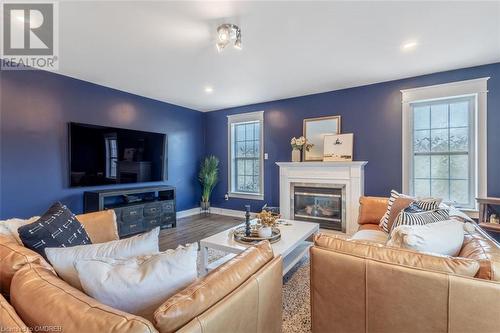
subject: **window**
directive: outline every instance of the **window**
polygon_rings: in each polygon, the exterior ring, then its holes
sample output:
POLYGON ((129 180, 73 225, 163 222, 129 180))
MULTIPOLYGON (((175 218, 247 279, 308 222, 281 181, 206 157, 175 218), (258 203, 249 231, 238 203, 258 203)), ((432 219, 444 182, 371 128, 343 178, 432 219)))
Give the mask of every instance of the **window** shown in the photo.
POLYGON ((486 79, 479 79, 448 84, 414 89, 402 91, 403 95, 403 192, 416 196, 423 197, 429 196, 443 198, 443 201, 463 209, 476 209, 476 196, 486 194, 486 79))
POLYGON ((233 197, 257 199, 263 200, 263 112, 254 112, 250 113, 228 116, 229 170, 229 196, 233 197))
POLYGON ((473 207, 475 199, 471 190, 475 188, 473 142, 473 118, 475 102, 475 97, 464 97, 447 99, 431 102, 424 102, 411 104, 412 110, 413 136, 413 174, 411 187, 413 195, 425 197, 429 196, 443 198, 444 202, 449 202, 458 207, 473 207))

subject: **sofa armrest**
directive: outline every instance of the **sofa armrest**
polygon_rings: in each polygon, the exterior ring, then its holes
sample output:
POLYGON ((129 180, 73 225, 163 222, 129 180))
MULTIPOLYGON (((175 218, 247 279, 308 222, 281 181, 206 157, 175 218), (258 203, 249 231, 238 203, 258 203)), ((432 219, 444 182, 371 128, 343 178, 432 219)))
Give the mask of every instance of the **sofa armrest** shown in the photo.
POLYGON ((311 312, 313 333, 328 332, 407 332, 410 327, 412 332, 495 332, 500 325, 500 318, 497 313, 500 303, 500 283, 439 272, 399 265, 314 246, 311 250, 311 312))
POLYGON ((12 306, 0 295, 0 331, 5 332, 30 332, 29 328, 25 324, 17 314, 12 306))
POLYGON ((281 298, 282 276, 282 261, 281 256, 275 257, 269 241, 263 241, 250 247, 235 257, 185 288, 165 301, 154 313, 154 325, 162 333, 185 332, 199 332, 202 326, 204 332, 237 332, 241 333, 260 332, 279 333, 281 328, 281 298))
POLYGON ((389 198, 379 197, 362 196, 359 200, 360 205, 359 208, 358 225, 371 224, 379 224, 380 220, 384 215, 387 209, 388 199, 389 198))
POLYGON ((282 319, 282 257, 278 256, 268 263, 255 274, 227 296, 203 313, 196 317, 176 332, 178 333, 221 332, 256 333, 281 333, 282 319))

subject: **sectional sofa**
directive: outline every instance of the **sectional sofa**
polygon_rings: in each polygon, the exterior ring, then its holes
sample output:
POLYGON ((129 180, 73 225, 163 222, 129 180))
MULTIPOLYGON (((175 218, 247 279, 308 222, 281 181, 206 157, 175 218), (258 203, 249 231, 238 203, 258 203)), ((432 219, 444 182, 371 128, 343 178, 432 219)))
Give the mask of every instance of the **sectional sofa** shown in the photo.
MULTIPOLYGON (((104 305, 71 286, 59 278, 49 263, 36 253, 20 245, 12 238, 0 235, 0 292, 0 326, 3 331, 16 332, 41 331, 48 331, 79 333, 95 332, 128 333, 174 332, 193 333, 239 332, 246 333, 265 332, 274 333, 281 332, 282 286, 282 260, 280 256, 275 257, 269 242, 263 242, 247 250, 166 300, 155 312, 153 322, 137 316, 104 305)), ((117 239, 116 220, 112 211, 108 211, 77 216, 78 220, 83 224, 93 243, 105 242, 117 239)))
POLYGON ((473 332, 492 333, 500 331, 500 247, 477 227, 473 231, 466 233, 462 247, 457 257, 442 256, 387 246, 381 241, 379 223, 386 210, 388 198, 362 197, 360 201, 359 231, 349 240, 338 237, 318 234, 315 238, 315 243, 311 250, 311 304, 313 333, 334 332, 379 332, 390 333, 413 332, 433 333, 448 332, 473 332))

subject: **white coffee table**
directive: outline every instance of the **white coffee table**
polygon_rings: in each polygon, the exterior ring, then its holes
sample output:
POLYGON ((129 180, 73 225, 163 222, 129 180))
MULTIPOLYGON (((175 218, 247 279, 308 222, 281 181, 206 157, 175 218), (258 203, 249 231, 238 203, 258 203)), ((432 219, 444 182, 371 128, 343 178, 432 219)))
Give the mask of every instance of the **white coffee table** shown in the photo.
MULTIPOLYGON (((273 250, 275 255, 282 255, 283 259, 283 276, 307 253, 312 242, 306 241, 309 237, 319 231, 319 224, 310 222, 303 222, 287 220, 291 225, 278 225, 281 232, 281 239, 272 245, 273 250)), ((211 236, 200 241, 200 250, 202 262, 201 265, 201 274, 205 274, 220 265, 242 252, 251 245, 246 245, 235 241, 232 234, 232 230, 243 225, 243 224, 232 228, 211 236), (208 248, 229 253, 227 255, 209 264, 208 263, 208 248)))

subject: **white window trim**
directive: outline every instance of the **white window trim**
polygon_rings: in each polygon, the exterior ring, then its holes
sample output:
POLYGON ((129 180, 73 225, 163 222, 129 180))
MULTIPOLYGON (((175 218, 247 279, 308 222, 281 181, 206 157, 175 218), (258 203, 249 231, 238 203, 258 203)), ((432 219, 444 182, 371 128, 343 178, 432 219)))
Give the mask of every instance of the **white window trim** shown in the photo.
MULTIPOLYGON (((475 176, 476 187, 475 192, 476 197, 486 197, 487 193, 487 88, 487 82, 490 77, 475 79, 455 82, 444 84, 401 90, 402 97, 402 177, 403 193, 409 194, 411 177, 412 172, 411 167, 412 137, 411 120, 411 105, 412 103, 446 99, 451 97, 472 96, 476 96, 476 109, 474 122, 475 144, 474 150, 476 155, 475 176)), ((464 210, 474 216, 477 211, 477 202, 475 210, 464 210)))
POLYGON ((227 193, 229 198, 235 198, 257 200, 264 200, 264 111, 258 111, 256 112, 252 112, 227 116, 228 120, 227 128, 228 148, 228 191, 227 193), (259 187, 261 192, 257 194, 253 194, 237 192, 232 191, 232 167, 233 169, 232 162, 231 151, 232 147, 231 138, 231 125, 234 123, 248 122, 251 121, 260 121, 260 182, 259 187))

